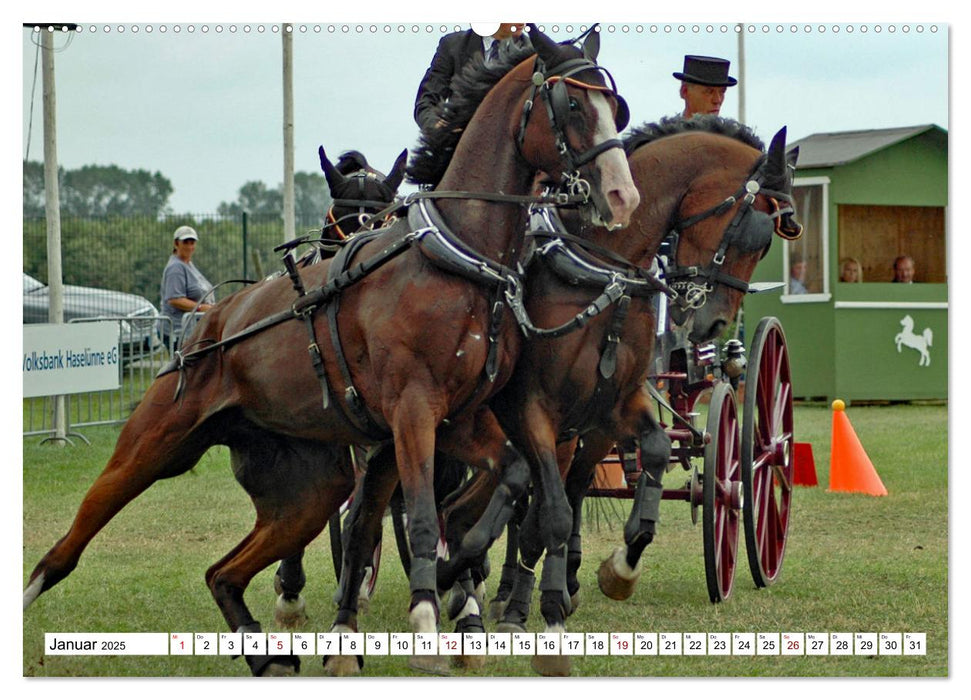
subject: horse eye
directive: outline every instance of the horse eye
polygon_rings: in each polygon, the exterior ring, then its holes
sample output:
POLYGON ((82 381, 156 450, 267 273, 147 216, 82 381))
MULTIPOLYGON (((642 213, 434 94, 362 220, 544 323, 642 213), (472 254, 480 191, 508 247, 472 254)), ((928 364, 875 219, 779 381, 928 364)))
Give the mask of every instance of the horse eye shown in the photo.
POLYGON ((580 108, 580 103, 576 98, 570 97, 569 102, 569 107, 571 111, 578 111, 580 108))

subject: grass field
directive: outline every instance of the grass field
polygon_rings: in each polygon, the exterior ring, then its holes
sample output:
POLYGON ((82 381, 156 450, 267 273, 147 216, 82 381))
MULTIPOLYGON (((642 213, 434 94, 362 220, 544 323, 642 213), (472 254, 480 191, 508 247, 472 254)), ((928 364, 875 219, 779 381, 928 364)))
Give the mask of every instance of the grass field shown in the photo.
MULTIPOLYGON (((949 675, 947 406, 894 405, 848 408, 849 418, 891 495, 882 498, 827 492, 831 411, 826 406, 796 406, 797 440, 812 442, 820 487, 797 487, 785 567, 776 586, 755 590, 742 553, 732 599, 716 606, 707 602, 700 524, 693 526, 686 503, 664 501, 659 535, 646 554, 646 568, 635 594, 625 602, 608 601, 596 587, 596 566, 622 539, 622 523, 630 503, 593 498, 587 503, 581 605, 567 625, 576 632, 926 632, 926 656, 577 657, 572 675, 588 677, 943 677, 949 675)), ((215 448, 187 475, 156 484, 114 519, 89 547, 76 571, 23 613, 23 675, 28 676, 220 677, 249 675, 245 662, 224 657, 123 657, 44 656, 44 632, 226 632, 225 624, 202 579, 206 568, 231 548, 251 529, 254 512, 244 491, 233 481, 225 448, 215 448)), ((111 453, 118 429, 100 428, 85 431, 93 446, 58 448, 23 440, 23 583, 43 553, 67 530, 82 496, 111 453)), ((407 587, 387 520, 384 559, 374 600, 360 621, 362 631, 407 632, 407 587)), ((325 532, 307 554, 309 631, 328 631, 333 613, 333 574, 325 532)), ((266 631, 273 629, 272 570, 266 570, 251 583, 246 600, 266 631)), ((526 657, 489 658, 483 671, 457 675, 503 677, 533 676, 526 657)), ((415 676, 403 658, 368 656, 365 676, 415 676)), ((301 676, 323 675, 319 658, 304 658, 301 676)), ((504 543, 500 539, 491 557, 496 580, 504 543)), ((669 474, 670 486, 680 486, 686 477, 680 470, 669 474)), ((530 631, 543 631, 536 603, 530 631)))

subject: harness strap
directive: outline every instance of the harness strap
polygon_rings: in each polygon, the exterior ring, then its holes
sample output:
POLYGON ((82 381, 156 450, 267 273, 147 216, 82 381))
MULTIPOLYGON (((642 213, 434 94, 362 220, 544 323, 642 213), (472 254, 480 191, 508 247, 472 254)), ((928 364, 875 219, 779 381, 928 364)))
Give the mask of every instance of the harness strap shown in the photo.
MULTIPOLYGON (((308 349, 312 365, 320 383, 322 391, 322 406, 325 411, 329 408, 330 394, 325 372, 324 364, 316 337, 316 333, 312 316, 312 310, 304 310, 303 316, 308 333, 309 340, 308 349)), ((305 296, 306 292, 293 256, 293 247, 289 247, 283 257, 284 264, 293 286, 299 297, 305 296)))
MULTIPOLYGON (((340 337, 337 315, 340 307, 340 295, 335 295, 327 304, 326 312, 331 341, 339 369, 345 386, 344 397, 349 413, 345 411, 345 415, 355 427, 370 436, 379 438, 387 436, 387 431, 383 430, 372 417, 354 385, 353 380, 340 337)), ((344 274, 361 247, 380 234, 375 232, 360 234, 352 238, 349 244, 343 247, 336 255, 328 271, 328 283, 335 283, 344 274)))
POLYGON ((608 380, 614 376, 617 364, 617 353, 621 338, 621 331, 628 314, 631 301, 631 297, 625 294, 619 299, 615 308, 611 323, 605 336, 604 347, 601 356, 601 360, 598 367, 601 380, 608 380))

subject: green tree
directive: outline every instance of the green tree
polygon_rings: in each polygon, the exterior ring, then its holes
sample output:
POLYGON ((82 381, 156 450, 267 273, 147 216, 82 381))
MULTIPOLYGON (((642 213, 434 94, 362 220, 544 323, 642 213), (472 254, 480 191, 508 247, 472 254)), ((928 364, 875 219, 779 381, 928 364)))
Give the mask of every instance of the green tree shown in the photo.
MULTIPOLYGON (((173 191, 172 183, 159 172, 151 173, 145 170, 126 170, 114 165, 105 166, 89 165, 76 170, 59 169, 60 208, 62 216, 96 217, 115 216, 136 216, 157 217, 169 212, 168 201, 173 191)), ((23 161, 23 204, 25 217, 42 217, 45 211, 44 186, 44 167, 42 163, 23 161)))
MULTIPOLYGON (((41 162, 24 160, 23 165, 23 217, 28 218, 43 218, 45 211, 45 189, 44 166, 41 162)), ((60 169, 59 176, 63 177, 63 169, 60 169)))
MULTIPOLYGON (((255 217, 282 217, 283 209, 282 184, 272 189, 260 181, 249 181, 240 188, 235 202, 222 202, 217 209, 218 215, 237 217, 244 211, 255 217)), ((310 221, 322 222, 331 200, 325 178, 318 173, 298 172, 294 176, 295 219, 304 223, 310 221)))

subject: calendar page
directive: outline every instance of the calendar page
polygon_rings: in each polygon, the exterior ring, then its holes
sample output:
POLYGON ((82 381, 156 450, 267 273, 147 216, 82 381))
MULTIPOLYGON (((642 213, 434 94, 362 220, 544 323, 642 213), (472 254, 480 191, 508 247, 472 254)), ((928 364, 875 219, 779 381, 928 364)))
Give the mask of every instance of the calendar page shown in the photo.
POLYGON ((504 8, 507 23, 466 21, 496 14, 488 8, 395 8, 386 15, 297 11, 224 11, 199 22, 163 8, 136 22, 127 11, 40 13, 22 26, 23 268, 44 284, 118 289, 147 298, 161 347, 122 359, 118 393, 23 399, 23 677, 149 678, 299 676, 630 679, 947 677, 958 628, 949 626, 947 283, 948 166, 953 28, 936 11, 807 20, 790 7, 767 21, 729 22, 723 9, 679 18, 660 8, 595 8, 560 10, 555 6, 504 8), (917 386, 944 387, 943 397, 867 397, 865 383, 906 386, 917 386), (832 480, 845 469, 877 477, 883 494, 843 490, 832 480), (893 285, 889 265, 905 255, 916 265, 917 285, 893 285), (845 258, 860 259, 861 285, 837 280, 845 258), (197 315, 181 337, 165 336, 178 312, 197 315), (801 388, 825 377, 849 393, 801 388), (188 280, 169 294, 170 265, 188 280), (120 407, 107 418, 90 412, 91 404, 120 407))

